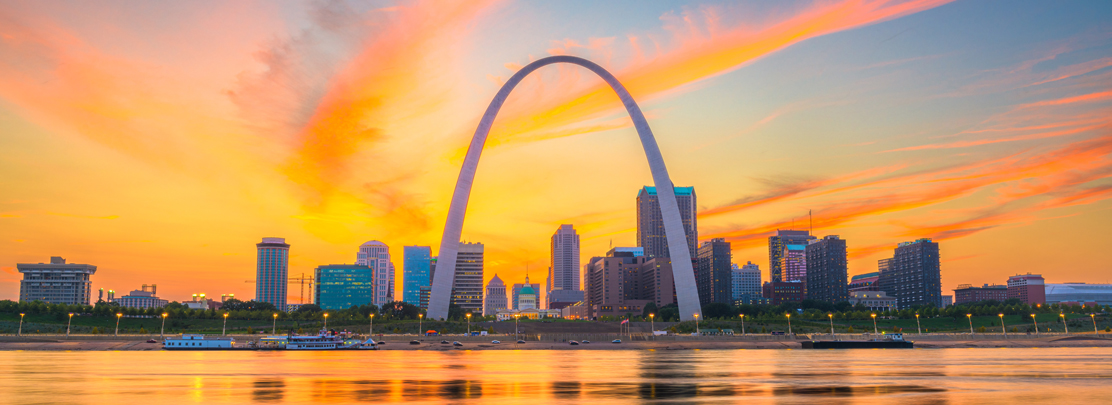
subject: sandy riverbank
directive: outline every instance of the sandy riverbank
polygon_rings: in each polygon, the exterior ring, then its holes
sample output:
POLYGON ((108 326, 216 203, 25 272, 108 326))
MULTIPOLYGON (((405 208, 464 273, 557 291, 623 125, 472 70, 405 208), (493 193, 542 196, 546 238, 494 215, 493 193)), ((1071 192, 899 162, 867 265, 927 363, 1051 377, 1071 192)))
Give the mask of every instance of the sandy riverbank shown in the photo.
MULTIPOLYGON (((697 350, 764 349, 802 349, 799 341, 697 341, 625 342, 618 344, 607 342, 595 342, 573 346, 566 343, 546 342, 530 342, 519 344, 507 341, 499 344, 487 342, 467 342, 461 347, 433 342, 412 345, 405 342, 390 342, 381 346, 381 350, 414 350, 437 351, 464 350, 697 350)), ((1001 340, 966 340, 922 341, 916 342, 916 348, 926 349, 937 348, 1042 348, 1065 347, 1112 347, 1112 339, 1076 337, 1056 338, 1001 340)), ((0 350, 53 351, 150 351, 161 350, 161 344, 135 340, 63 341, 39 339, 33 341, 15 342, 0 342, 0 350)))

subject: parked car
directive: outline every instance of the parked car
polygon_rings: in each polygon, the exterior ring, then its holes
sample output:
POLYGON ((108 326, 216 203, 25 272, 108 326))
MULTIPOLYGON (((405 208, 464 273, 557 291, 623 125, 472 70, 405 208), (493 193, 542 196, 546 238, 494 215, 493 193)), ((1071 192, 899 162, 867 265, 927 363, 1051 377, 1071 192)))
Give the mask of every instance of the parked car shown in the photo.
POLYGON ((445 340, 444 340, 439 343, 444 344, 449 344, 451 343, 445 340))
POLYGON ((591 342, 588 340, 584 340, 580 342, 583 344, 588 344, 591 342))
POLYGON ((611 342, 611 343, 618 344, 620 344, 622 341, 620 339, 616 339, 611 342))
POLYGON ((579 345, 580 343, 576 341, 575 342, 574 340, 569 342, 569 345, 579 345))
POLYGON ((456 341, 452 342, 452 345, 455 346, 464 346, 459 341, 456 341))
POLYGON ((518 340, 517 343, 520 344, 527 343, 523 340, 518 340))
POLYGON ((409 342, 409 344, 414 345, 418 345, 421 343, 417 340, 413 340, 409 342))
POLYGON ((150 339, 145 342, 147 343, 158 343, 157 341, 153 339, 150 339))
POLYGON ((495 344, 499 344, 502 343, 498 340, 494 340, 490 343, 495 344))

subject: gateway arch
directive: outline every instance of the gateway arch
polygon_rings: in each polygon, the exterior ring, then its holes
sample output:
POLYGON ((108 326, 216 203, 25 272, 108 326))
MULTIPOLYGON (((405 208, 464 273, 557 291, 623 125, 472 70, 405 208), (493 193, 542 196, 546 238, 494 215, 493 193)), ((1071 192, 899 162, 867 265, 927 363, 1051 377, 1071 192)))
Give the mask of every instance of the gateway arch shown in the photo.
POLYGON ((599 76, 616 92, 631 117, 644 149, 656 188, 672 264, 672 269, 681 320, 693 320, 702 313, 685 232, 673 187, 658 146, 643 113, 626 89, 615 77, 600 66, 583 58, 571 56, 551 56, 532 62, 515 73, 502 87, 488 106, 473 136, 456 184, 442 238, 428 305, 427 313, 428 319, 447 319, 450 304, 459 244, 467 206, 480 156, 489 132, 499 110, 516 85, 530 73, 544 66, 557 63, 569 63, 585 67, 599 76))

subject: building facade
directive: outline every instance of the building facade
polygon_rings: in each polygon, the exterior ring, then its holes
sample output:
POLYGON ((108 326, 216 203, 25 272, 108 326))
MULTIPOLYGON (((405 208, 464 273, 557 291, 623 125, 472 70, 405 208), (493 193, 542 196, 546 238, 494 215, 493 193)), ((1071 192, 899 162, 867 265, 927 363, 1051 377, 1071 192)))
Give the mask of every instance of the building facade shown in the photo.
POLYGON ((457 256, 451 303, 457 304, 466 312, 481 313, 484 305, 483 294, 484 245, 480 243, 460 243, 457 256))
POLYGON ((801 302, 805 297, 804 284, 799 281, 786 281, 782 282, 765 282, 762 287, 762 293, 770 305, 778 305, 789 302, 801 302))
POLYGON ((1063 283, 1065 284, 1045 284, 1045 295, 1047 304, 1075 303, 1082 304, 1080 303, 1090 304, 1095 303, 1103 306, 1112 305, 1112 284, 1063 283))
POLYGON ((257 243, 256 301, 271 303, 281 311, 286 311, 288 283, 288 266, 290 245, 286 243, 284 238, 263 238, 261 243, 257 243))
POLYGON ((942 307, 941 296, 941 277, 939 245, 931 240, 925 238, 914 241, 900 243, 895 250, 894 256, 888 263, 886 267, 882 265, 878 280, 880 290, 897 299, 898 308, 903 309, 921 306, 927 306, 942 307))
POLYGON ((860 291, 854 291, 849 293, 849 303, 854 306, 861 305, 865 306, 868 310, 875 311, 893 311, 897 309, 897 301, 895 297, 889 297, 884 291, 871 291, 864 290, 860 291))
POLYGON ((1007 294, 1008 290, 1007 286, 1001 285, 993 285, 985 284, 981 287, 975 287, 969 284, 961 284, 954 291, 954 303, 957 305, 974 303, 989 300, 999 301, 1001 302, 1007 299, 1007 294))
POLYGON ((115 301, 122 307, 143 309, 154 308, 161 308, 167 305, 169 301, 156 297, 157 285, 143 285, 141 290, 133 290, 127 295, 120 297, 115 301))
POLYGON ((777 230, 777 234, 769 238, 770 282, 793 281, 806 283, 806 259, 805 250, 810 241, 815 239, 808 231, 790 230, 777 230))
POLYGON ((608 316, 623 316, 629 313, 641 313, 649 300, 637 299, 640 285, 642 281, 640 276, 642 265, 649 259, 644 256, 637 256, 631 251, 620 251, 615 248, 610 250, 606 257, 593 257, 584 266, 584 272, 586 280, 586 300, 591 317, 608 316))
POLYGON ((547 282, 547 308, 556 309, 582 301, 584 296, 581 285, 580 266, 580 251, 579 236, 571 224, 562 224, 552 236, 550 242, 550 264, 547 282))
MULTIPOLYGON (((670 257, 656 187, 645 186, 639 192, 637 198, 637 246, 645 248, 645 256, 650 258, 661 257, 670 257)), ((697 206, 696 195, 693 187, 673 187, 687 239, 690 257, 695 258, 698 238, 698 230, 696 212, 697 206)))
POLYGON ((761 296, 762 276, 758 265, 751 262, 739 267, 735 264, 732 265, 732 298, 734 302, 743 301, 761 296))
POLYGON ((733 284, 732 257, 731 244, 722 238, 714 238, 701 244, 697 251, 697 261, 695 269, 695 276, 701 304, 705 306, 710 303, 719 303, 732 304, 734 300, 732 292, 733 284))
POLYGON ((427 246, 403 246, 403 270, 402 293, 402 300, 410 304, 418 305, 420 301, 420 288, 431 286, 431 247, 427 246))
POLYGON ((879 272, 872 272, 852 276, 848 285, 848 289, 850 292, 857 291, 880 291, 879 285, 877 283, 879 276, 879 272))
POLYGON ((360 246, 357 255, 356 264, 372 267, 375 271, 374 298, 373 304, 380 307, 394 300, 395 276, 388 245, 382 242, 376 240, 366 242, 360 246))
POLYGON ((1010 277, 1007 282, 1008 291, 1007 298, 1015 298, 1028 305, 1046 304, 1045 285, 1045 281, 1041 275, 1034 275, 1029 273, 1025 275, 1017 275, 1010 277))
POLYGON ((847 245, 845 240, 841 239, 836 235, 828 235, 821 239, 812 241, 805 249, 807 271, 806 294, 808 299, 833 303, 847 301, 849 297, 847 280, 848 275, 847 245))
POLYGON ((658 308, 676 303, 674 281, 672 271, 671 258, 648 258, 639 266, 639 283, 635 286, 639 290, 630 298, 654 303, 658 308))
POLYGON ((491 281, 487 283, 485 290, 484 303, 482 312, 483 316, 494 316, 501 310, 506 310, 508 299, 506 291, 506 286, 502 280, 495 274, 491 281))
POLYGON ((324 310, 341 310, 374 303, 375 294, 375 280, 376 272, 372 265, 347 264, 319 265, 314 272, 316 283, 314 302, 324 310))
POLYGON ((535 293, 540 290, 540 285, 536 283, 531 283, 527 274, 524 283, 516 283, 512 286, 511 291, 511 295, 510 308, 516 310, 522 309, 518 307, 521 291, 526 287, 530 287, 535 293))
POLYGON ((26 264, 17 264, 17 270, 23 277, 20 284, 20 302, 40 301, 45 303, 75 305, 90 305, 92 293, 91 284, 91 276, 95 274, 97 267, 93 265, 83 264, 67 264, 65 259, 60 257, 50 257, 50 263, 26 264))

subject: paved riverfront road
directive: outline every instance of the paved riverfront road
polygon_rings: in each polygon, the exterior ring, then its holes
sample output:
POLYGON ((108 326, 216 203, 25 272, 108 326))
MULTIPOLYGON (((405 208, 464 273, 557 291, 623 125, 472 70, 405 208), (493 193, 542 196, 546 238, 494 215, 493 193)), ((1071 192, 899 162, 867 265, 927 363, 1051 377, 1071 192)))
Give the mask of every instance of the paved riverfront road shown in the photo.
POLYGON ((1108 348, 1046 348, 870 350, 674 350, 608 351, 445 351, 276 352, 0 351, 0 403, 24 404, 39 403, 201 403, 416 402, 439 403, 580 403, 743 400, 761 403, 977 403, 1107 403, 1112 396, 1112 349, 1108 348))

